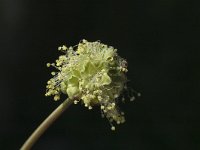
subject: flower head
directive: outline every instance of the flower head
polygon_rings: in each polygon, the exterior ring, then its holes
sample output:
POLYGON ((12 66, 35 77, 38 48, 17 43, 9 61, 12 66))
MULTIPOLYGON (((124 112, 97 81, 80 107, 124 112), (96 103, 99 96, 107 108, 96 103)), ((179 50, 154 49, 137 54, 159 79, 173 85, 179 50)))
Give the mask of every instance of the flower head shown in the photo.
POLYGON ((123 112, 122 114, 119 109, 117 105, 120 96, 125 86, 127 81, 126 76, 127 68, 127 64, 126 60, 117 55, 117 50, 111 46, 108 46, 99 42, 100 41, 93 42, 89 42, 83 39, 77 46, 68 48, 64 45, 58 48, 59 51, 63 51, 65 53, 59 57, 56 62, 51 64, 49 62, 46 66, 54 66, 59 71, 55 72, 52 72, 53 77, 47 82, 47 87, 46 96, 54 96, 54 100, 59 100, 61 92, 65 94, 77 104, 80 100, 88 109, 92 109, 94 105, 100 106, 103 115, 108 119, 112 126, 112 130, 116 129, 112 124, 113 120, 118 124, 122 123, 125 121, 123 112))

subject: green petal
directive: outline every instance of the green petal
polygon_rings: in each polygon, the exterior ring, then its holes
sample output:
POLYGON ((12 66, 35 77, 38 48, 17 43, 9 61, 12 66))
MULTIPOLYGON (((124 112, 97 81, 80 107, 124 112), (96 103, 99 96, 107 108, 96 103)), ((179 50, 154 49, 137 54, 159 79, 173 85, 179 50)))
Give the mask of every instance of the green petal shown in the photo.
POLYGON ((104 74, 102 77, 102 81, 101 79, 102 85, 109 85, 110 84, 112 80, 111 79, 108 75, 109 74, 105 73, 104 74))
POLYGON ((72 98, 79 93, 79 90, 77 86, 69 86, 67 89, 67 93, 70 99, 71 98, 72 98))

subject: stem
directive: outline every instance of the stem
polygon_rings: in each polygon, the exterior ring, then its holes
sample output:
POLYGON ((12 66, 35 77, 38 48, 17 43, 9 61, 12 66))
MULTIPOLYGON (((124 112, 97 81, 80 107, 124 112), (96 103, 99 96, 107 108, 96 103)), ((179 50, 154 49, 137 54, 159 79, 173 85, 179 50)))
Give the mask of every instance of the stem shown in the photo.
POLYGON ((71 105, 73 101, 71 99, 67 99, 61 104, 48 116, 40 125, 32 134, 26 141, 23 145, 20 150, 30 150, 31 148, 34 144, 40 137, 48 128, 65 110, 71 105))

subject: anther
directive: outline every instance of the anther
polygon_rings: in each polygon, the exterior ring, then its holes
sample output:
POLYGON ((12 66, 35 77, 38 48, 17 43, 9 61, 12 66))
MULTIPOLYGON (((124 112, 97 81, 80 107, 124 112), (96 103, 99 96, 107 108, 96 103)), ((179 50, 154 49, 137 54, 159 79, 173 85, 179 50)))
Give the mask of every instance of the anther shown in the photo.
POLYGON ((105 107, 101 105, 101 109, 104 109, 105 107))
POLYGON ((49 63, 46 64, 48 68, 49 67, 52 65, 49 63))
POLYGON ((115 128, 114 125, 113 127, 112 125, 111 130, 113 130, 114 132, 115 128))

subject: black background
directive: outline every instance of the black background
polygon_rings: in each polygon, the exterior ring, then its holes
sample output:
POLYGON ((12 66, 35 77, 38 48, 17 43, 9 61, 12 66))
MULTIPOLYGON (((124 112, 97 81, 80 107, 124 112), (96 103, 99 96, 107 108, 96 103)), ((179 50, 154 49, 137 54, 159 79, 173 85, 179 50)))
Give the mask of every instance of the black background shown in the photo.
POLYGON ((63 44, 75 46, 82 38, 91 41, 100 40, 104 43, 116 47, 120 56, 127 59, 129 66, 128 77, 131 81, 131 86, 143 95, 132 103, 128 102, 121 107, 126 113, 126 123, 117 127, 116 131, 112 133, 108 122, 101 118, 99 108, 89 111, 80 105, 72 106, 54 123, 40 139, 32 149, 36 150, 53 149, 84 150, 94 149, 125 150, 195 150, 200 149, 200 110, 200 99, 199 94, 200 86, 200 64, 199 60, 200 40, 200 6, 197 2, 190 0, 132 0, 127 1, 107 0, 57 0, 53 1, 47 0, 40 1, 28 0, 0 0, 0 61, 1 65, 0 74, 0 149, 19 149, 25 140, 47 115, 51 113, 60 103, 44 96, 45 92, 46 81, 51 77, 50 73, 51 69, 46 68, 46 63, 54 61, 59 55, 57 47, 63 44))

